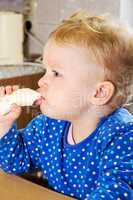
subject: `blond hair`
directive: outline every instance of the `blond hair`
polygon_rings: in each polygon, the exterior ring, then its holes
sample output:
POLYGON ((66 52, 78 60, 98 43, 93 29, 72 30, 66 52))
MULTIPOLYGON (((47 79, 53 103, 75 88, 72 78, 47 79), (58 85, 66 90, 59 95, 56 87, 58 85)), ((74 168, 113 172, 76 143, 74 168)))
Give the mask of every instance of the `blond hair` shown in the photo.
POLYGON ((131 89, 133 81, 133 34, 130 29, 127 28, 118 23, 113 23, 104 16, 89 16, 87 12, 83 11, 79 11, 74 14, 64 21, 50 34, 49 39, 53 39, 57 44, 72 44, 81 46, 87 48, 89 52, 91 52, 96 61, 104 67, 105 73, 105 80, 111 81, 114 85, 116 90, 114 95, 111 101, 114 104, 115 102, 117 106, 121 106, 127 103, 130 95, 131 95, 131 89))

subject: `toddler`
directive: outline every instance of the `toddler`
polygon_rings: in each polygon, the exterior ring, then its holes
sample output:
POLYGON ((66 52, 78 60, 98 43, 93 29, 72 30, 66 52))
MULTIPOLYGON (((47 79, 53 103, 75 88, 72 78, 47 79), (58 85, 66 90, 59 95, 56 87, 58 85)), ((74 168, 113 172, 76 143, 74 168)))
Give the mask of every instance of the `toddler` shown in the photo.
MULTIPOLYGON (((20 115, 21 109, 18 105, 13 105, 12 110, 7 114, 0 117, 0 168, 9 173, 18 174, 22 174, 36 169, 41 171, 43 178, 48 180, 49 186, 58 192, 80 199, 86 200, 103 199, 110 200, 114 199, 119 200, 133 200, 133 115, 123 106, 127 103, 132 92, 133 76, 133 33, 128 29, 117 23, 114 23, 101 16, 90 16, 85 12, 79 11, 62 22, 50 35, 44 48, 43 57, 43 65, 46 70, 45 74, 38 82, 38 90, 42 97, 38 103, 40 106, 41 114, 35 118, 22 130, 17 130, 15 121, 20 115)), ((16 88, 8 86, 0 88, 0 96, 12 93, 16 88)))

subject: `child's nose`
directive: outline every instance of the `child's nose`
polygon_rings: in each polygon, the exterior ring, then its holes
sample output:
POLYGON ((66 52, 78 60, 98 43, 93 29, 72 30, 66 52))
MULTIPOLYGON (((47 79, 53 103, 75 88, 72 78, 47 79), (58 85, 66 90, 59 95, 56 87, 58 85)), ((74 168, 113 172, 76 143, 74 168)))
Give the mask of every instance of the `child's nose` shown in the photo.
POLYGON ((43 77, 39 79, 38 84, 39 87, 47 87, 48 85, 45 78, 43 77))

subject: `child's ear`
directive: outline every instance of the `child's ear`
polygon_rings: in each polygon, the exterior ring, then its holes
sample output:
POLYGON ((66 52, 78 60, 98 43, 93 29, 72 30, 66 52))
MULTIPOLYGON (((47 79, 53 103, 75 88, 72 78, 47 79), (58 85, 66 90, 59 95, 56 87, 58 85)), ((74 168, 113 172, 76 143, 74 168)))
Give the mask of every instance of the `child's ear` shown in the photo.
POLYGON ((96 86, 95 91, 91 97, 91 99, 90 99, 92 104, 97 105, 105 105, 113 96, 115 91, 115 87, 113 83, 109 81, 105 81, 100 83, 96 86))

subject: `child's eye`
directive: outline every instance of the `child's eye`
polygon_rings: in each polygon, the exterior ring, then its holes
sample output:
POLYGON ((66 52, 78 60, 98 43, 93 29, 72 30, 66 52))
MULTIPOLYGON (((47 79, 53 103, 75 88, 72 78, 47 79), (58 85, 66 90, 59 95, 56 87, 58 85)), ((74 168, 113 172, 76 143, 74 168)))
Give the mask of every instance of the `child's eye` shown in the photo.
POLYGON ((54 76, 59 77, 60 75, 57 71, 53 70, 52 72, 54 73, 54 76))

